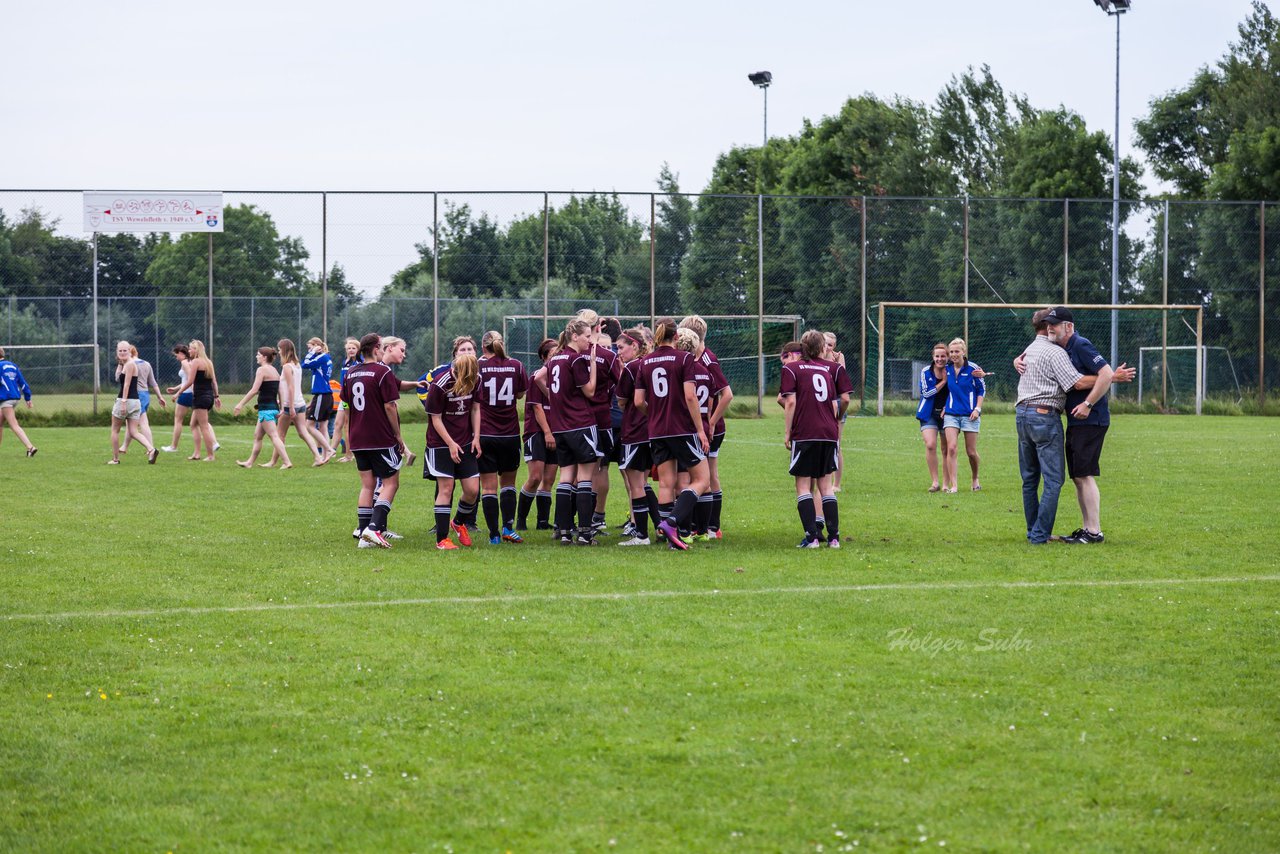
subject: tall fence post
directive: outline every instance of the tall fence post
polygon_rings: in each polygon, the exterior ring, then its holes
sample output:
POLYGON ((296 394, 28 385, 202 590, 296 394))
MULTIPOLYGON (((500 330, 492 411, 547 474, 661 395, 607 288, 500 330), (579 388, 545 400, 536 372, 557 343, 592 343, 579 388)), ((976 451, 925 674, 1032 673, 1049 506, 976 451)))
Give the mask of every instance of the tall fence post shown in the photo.
POLYGON ((651 192, 650 197, 651 202, 650 221, 649 262, 649 285, 650 329, 655 325, 656 313, 656 195, 651 192))
MULTIPOLYGON (((249 339, 252 347, 252 342, 256 340, 256 296, 250 296, 250 334, 249 339)), ((297 343, 302 346, 303 342, 300 337, 297 343)))
POLYGON ((1259 334, 1258 338, 1259 380, 1258 403, 1260 415, 1265 401, 1265 349, 1266 345, 1265 334, 1265 281, 1266 247, 1265 235, 1266 223, 1266 201, 1260 202, 1259 239, 1259 334))
POLYGON ((543 339, 548 338, 549 283, 549 194, 544 191, 543 232, 543 339))
POLYGON ((867 219, 868 215, 867 198, 863 194, 860 201, 860 280, 861 302, 861 398, 865 406, 867 362, 867 345, 866 341, 868 300, 867 285, 867 219))
POLYGON ((883 302, 879 305, 878 316, 878 359, 877 380, 878 384, 877 401, 877 416, 884 416, 884 378, 886 349, 885 344, 886 331, 885 324, 885 307, 883 302))
POLYGON ((1069 273, 1070 269, 1069 252, 1069 199, 1063 199, 1063 291, 1062 302, 1064 305, 1069 304, 1069 273))
POLYGON ((207 251, 207 269, 208 283, 207 306, 207 333, 206 352, 212 360, 211 352, 214 347, 214 308, 213 285, 213 232, 208 234, 207 251))
POLYGON ((758 256, 758 307, 757 328, 758 374, 757 415, 763 415, 763 400, 765 389, 765 364, 763 342, 764 290, 764 249, 763 226, 763 194, 758 194, 757 248, 758 256))
MULTIPOLYGON (((970 339, 969 330, 969 311, 968 306, 969 300, 970 235, 969 230, 970 201, 967 192, 963 200, 963 253, 964 257, 963 286, 964 293, 963 300, 965 307, 963 315, 963 336, 966 341, 970 339)), ((883 327, 880 332, 883 338, 883 327)))
MULTIPOLYGON (((1162 313, 1161 380, 1161 409, 1167 408, 1167 387, 1168 365, 1167 358, 1168 336, 1168 312, 1166 308, 1162 313)), ((1168 200, 1164 200, 1164 219, 1162 241, 1163 268, 1162 279, 1162 304, 1168 305, 1168 244, 1170 205, 1168 200)), ((1142 404, 1141 398, 1137 403, 1142 404)))
POLYGON ((432 232, 433 280, 433 364, 440 365, 439 342, 439 247, 438 206, 438 192, 433 192, 433 221, 432 232))

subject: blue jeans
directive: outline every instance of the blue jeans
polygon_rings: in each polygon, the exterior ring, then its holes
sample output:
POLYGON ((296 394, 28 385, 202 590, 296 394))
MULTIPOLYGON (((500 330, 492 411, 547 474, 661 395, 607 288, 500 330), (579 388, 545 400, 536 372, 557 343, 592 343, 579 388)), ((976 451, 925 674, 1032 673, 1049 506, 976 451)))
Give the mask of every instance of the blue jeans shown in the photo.
POLYGON ((1016 412, 1019 464, 1023 487, 1023 501, 1028 540, 1035 544, 1046 543, 1052 533, 1055 520, 1059 495, 1065 476, 1064 434, 1060 415, 1056 412, 1038 413, 1035 408, 1019 405, 1016 412), (1037 491, 1043 479, 1043 489, 1038 498, 1037 491))

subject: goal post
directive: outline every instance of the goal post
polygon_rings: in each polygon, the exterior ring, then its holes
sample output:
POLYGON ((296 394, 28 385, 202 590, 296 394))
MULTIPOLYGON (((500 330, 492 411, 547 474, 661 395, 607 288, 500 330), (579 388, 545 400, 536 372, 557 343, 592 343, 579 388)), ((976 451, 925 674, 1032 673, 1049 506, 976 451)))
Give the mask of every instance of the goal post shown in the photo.
POLYGON ((1 344, 6 358, 16 364, 35 394, 47 393, 51 391, 76 393, 93 391, 93 413, 97 413, 97 400, 100 388, 100 381, 95 369, 97 352, 96 345, 89 343, 23 344, 1 344))
MULTIPOLYGON (((921 367, 927 365, 933 343, 947 343, 958 336, 966 339, 970 359, 994 374, 987 382, 988 396, 1015 403, 1017 379, 1011 363, 1035 334, 1029 322, 1033 312, 1047 306, 1041 303, 989 303, 886 301, 876 305, 873 333, 878 340, 876 362, 877 414, 884 415, 886 399, 907 399, 915 395, 915 380, 921 367)), ((1180 346, 1191 346, 1203 352, 1203 306, 1183 304, 1071 304, 1078 332, 1091 340, 1100 352, 1107 352, 1110 341, 1110 317, 1113 312, 1123 319, 1118 338, 1120 362, 1136 366, 1147 347, 1160 352, 1161 362, 1167 364, 1168 352, 1180 346), (1171 314, 1182 322, 1168 324, 1171 314)), ((1195 359, 1195 413, 1202 414, 1204 358, 1195 359)), ((1120 393, 1126 386, 1112 385, 1113 393, 1120 393)))

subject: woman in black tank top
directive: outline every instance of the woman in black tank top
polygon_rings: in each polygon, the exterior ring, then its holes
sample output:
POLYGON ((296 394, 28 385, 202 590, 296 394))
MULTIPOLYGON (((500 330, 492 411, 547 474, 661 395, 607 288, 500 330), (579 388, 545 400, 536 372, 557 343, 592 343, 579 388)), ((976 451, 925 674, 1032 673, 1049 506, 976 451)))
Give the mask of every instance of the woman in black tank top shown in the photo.
POLYGON ((117 346, 116 353, 117 361, 116 376, 119 382, 118 396, 112 410, 111 440, 112 444, 112 458, 108 464, 119 464, 122 450, 120 444, 120 432, 122 427, 126 428, 128 436, 146 448, 148 453, 148 462, 153 464, 158 456, 158 452, 140 429, 141 408, 138 392, 137 372, 138 368, 131 351, 129 341, 120 341, 117 346))
POLYGON ((209 411, 215 407, 221 408, 216 375, 212 361, 207 355, 203 342, 194 338, 188 345, 190 357, 186 364, 187 378, 183 384, 167 389, 172 394, 179 395, 189 389, 193 392, 191 425, 196 453, 187 459, 200 460, 202 445, 205 455, 203 459, 208 462, 215 461, 215 453, 219 446, 209 421, 209 411))
MULTIPOLYGON (((269 437, 277 456, 282 460, 281 469, 291 468, 292 464, 276 424, 281 406, 279 397, 280 383, 280 374, 273 364, 277 354, 274 347, 260 347, 257 352, 256 358, 258 365, 253 385, 234 408, 233 414, 238 415, 251 398, 257 397, 258 417, 251 454, 247 460, 237 462, 241 467, 252 468, 262 448, 264 435, 269 437)), ((268 462, 261 466, 270 469, 273 465, 268 462)))

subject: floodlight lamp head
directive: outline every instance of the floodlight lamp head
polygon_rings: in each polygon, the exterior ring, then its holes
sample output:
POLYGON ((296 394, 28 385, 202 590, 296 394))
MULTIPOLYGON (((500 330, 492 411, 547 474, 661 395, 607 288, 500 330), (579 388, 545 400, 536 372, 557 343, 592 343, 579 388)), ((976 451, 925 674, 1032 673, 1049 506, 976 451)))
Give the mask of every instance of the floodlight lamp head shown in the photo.
POLYGON ((1131 0, 1094 0, 1096 5, 1109 15, 1116 15, 1125 13, 1131 10, 1131 0))
POLYGON ((766 88, 772 83, 772 74, 768 71, 759 71, 754 73, 749 74, 748 78, 751 83, 760 88, 766 88))

